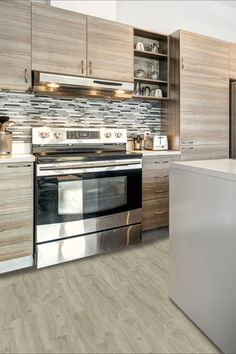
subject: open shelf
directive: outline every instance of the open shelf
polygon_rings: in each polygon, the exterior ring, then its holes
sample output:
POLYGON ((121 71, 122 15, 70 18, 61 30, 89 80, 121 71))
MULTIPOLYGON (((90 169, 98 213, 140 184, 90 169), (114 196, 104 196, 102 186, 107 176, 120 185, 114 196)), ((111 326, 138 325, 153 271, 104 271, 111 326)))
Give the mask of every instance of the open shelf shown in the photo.
POLYGON ((154 59, 163 60, 167 60, 168 56, 165 54, 157 53, 149 51, 142 51, 135 49, 134 50, 134 54, 136 57, 140 57, 154 59))
POLYGON ((134 81, 136 81, 142 83, 153 84, 157 85, 164 84, 168 84, 168 81, 162 80, 155 80, 147 78, 142 78, 134 77, 134 81))
POLYGON ((140 99, 155 100, 168 100, 168 97, 160 97, 150 96, 136 95, 131 96, 134 98, 140 99))

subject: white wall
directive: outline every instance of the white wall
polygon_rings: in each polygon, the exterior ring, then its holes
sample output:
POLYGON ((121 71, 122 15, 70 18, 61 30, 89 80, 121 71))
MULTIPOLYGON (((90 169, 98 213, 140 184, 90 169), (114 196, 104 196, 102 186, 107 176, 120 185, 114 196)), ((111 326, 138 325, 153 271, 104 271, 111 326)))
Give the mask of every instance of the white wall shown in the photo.
POLYGON ((95 16, 111 20, 116 20, 116 0, 103 1, 97 0, 92 1, 88 0, 51 0, 51 5, 54 6, 82 13, 89 15, 95 16))
POLYGON ((223 1, 213 1, 205 0, 193 1, 189 0, 187 1, 151 0, 153 1, 145 0, 107 0, 103 1, 97 0, 51 0, 51 4, 58 7, 91 15, 129 24, 138 27, 149 29, 154 31, 168 34, 173 32, 178 29, 183 29, 211 36, 225 40, 236 42, 236 8, 225 5, 223 1))
POLYGON ((232 8, 218 1, 144 1, 138 1, 134 0, 130 1, 121 1, 117 0, 117 4, 116 15, 117 21, 163 33, 171 33, 178 29, 183 29, 207 35, 225 40, 236 42, 236 8, 232 8))

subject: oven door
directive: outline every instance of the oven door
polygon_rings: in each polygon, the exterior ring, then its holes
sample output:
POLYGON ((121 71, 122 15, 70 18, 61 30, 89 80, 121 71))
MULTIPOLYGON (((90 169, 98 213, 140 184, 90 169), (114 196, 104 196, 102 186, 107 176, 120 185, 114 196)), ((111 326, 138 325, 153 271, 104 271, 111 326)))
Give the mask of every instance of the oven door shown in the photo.
POLYGON ((104 230, 113 229, 117 227, 125 226, 141 222, 141 212, 142 200, 141 202, 142 181, 141 164, 135 160, 133 163, 129 163, 119 166, 109 166, 83 167, 74 165, 67 168, 60 166, 38 165, 36 193, 36 241, 41 242, 104 230))

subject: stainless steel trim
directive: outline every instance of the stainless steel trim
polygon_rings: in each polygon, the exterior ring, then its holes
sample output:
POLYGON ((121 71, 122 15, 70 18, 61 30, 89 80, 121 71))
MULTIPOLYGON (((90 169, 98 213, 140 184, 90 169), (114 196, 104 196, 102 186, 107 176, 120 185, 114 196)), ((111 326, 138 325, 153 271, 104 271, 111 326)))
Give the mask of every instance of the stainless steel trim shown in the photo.
POLYGON ((143 209, 140 208, 129 211, 100 217, 80 220, 78 221, 67 222, 42 225, 37 225, 36 230, 36 242, 38 243, 74 236, 95 232, 104 230, 114 228, 125 226, 133 224, 140 223, 142 219, 142 210, 143 209))
POLYGON ((159 176, 155 176, 153 177, 159 179, 163 178, 167 178, 169 176, 167 175, 163 175, 159 176))
POLYGON ((140 243, 142 238, 142 225, 139 224, 129 226, 87 235, 72 238, 68 239, 44 243, 36 246, 36 250, 37 268, 40 268, 73 260, 107 252, 113 250, 140 243))
POLYGON ((28 70, 29 69, 25 68, 24 73, 25 83, 28 83, 28 70))
MULTIPOLYGON (((97 89, 101 88, 104 89, 104 83, 106 83, 105 88, 108 89, 112 89, 117 90, 117 85, 113 82, 115 81, 107 80, 98 80, 90 78, 81 77, 65 75, 54 74, 39 72, 39 83, 42 84, 55 83, 59 85, 83 87, 86 88, 86 87, 90 88, 97 89)), ((133 83, 127 82, 118 82, 122 85, 119 85, 119 89, 126 91, 134 92, 133 91, 133 83)))
POLYGON ((29 267, 32 267, 34 264, 33 256, 24 256, 26 257, 22 257, 5 261, 0 262, 0 274, 12 271, 29 267))
MULTIPOLYGON (((64 175, 74 173, 72 174, 78 173, 76 174, 91 173, 100 172, 119 171, 137 169, 141 169, 143 164, 139 163, 133 164, 128 164, 122 163, 118 166, 115 165, 115 163, 108 162, 107 164, 104 164, 106 162, 103 162, 103 164, 100 168, 99 163, 97 167, 90 166, 90 164, 89 163, 87 167, 82 167, 87 165, 85 164, 71 164, 67 165, 59 164, 45 164, 37 165, 37 177, 46 176, 55 176, 60 174, 64 175)), ((93 165, 96 166, 96 164, 93 165)))
POLYGON ((166 211, 155 212, 154 214, 156 215, 160 215, 168 213, 168 210, 164 210, 166 211))

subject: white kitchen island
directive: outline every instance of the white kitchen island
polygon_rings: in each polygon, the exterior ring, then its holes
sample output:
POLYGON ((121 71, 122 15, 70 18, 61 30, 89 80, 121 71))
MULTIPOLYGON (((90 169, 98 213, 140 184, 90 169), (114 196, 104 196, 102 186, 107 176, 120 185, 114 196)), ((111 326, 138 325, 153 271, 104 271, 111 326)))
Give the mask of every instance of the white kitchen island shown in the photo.
POLYGON ((170 297, 224 353, 236 353, 236 160, 226 160, 215 160, 172 163, 170 170, 170 297))

